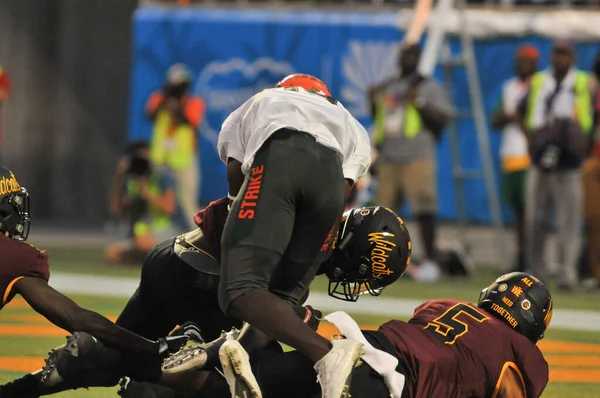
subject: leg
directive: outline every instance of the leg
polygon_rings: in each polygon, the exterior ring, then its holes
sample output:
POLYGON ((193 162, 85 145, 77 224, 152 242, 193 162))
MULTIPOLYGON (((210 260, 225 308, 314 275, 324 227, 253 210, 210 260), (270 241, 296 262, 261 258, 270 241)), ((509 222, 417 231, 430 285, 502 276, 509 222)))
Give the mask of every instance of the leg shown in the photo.
POLYGON ((340 165, 334 152, 316 143, 313 138, 305 134, 296 132, 284 139, 272 139, 259 151, 253 164, 251 179, 247 179, 231 210, 223 236, 222 277, 220 285, 219 301, 223 310, 229 315, 246 321, 273 338, 296 348, 316 361, 329 352, 329 342, 317 334, 300 320, 293 309, 314 277, 318 266, 315 261, 329 233, 343 211, 344 193, 343 178, 340 165))
POLYGON ((425 250, 425 259, 435 261, 437 256, 435 247, 436 231, 437 198, 436 179, 436 163, 434 157, 412 163, 406 166, 402 174, 403 182, 403 190, 407 193, 413 213, 415 214, 419 223, 421 235, 425 250))
POLYGON ((504 202, 513 210, 515 218, 514 223, 516 258, 514 271, 525 272, 525 193, 527 170, 519 170, 521 171, 507 172, 503 173, 503 185, 502 189, 504 202))
POLYGON ((546 221, 550 204, 549 200, 550 188, 548 185, 548 176, 535 167, 531 167, 527 177, 526 194, 526 233, 525 237, 526 247, 526 260, 527 268, 535 275, 545 282, 546 274, 544 259, 544 246, 546 235, 546 221))
POLYGON ((577 282, 578 277, 577 272, 577 262, 581 245, 582 209, 582 186, 580 170, 557 172, 553 177, 552 186, 557 218, 559 250, 561 254, 560 262, 561 268, 561 286, 568 288, 573 287, 577 282))
POLYGON ((169 300, 175 292, 172 285, 176 278, 169 266, 169 262, 173 255, 173 239, 170 239, 153 248, 147 257, 142 269, 140 285, 117 319, 116 324, 124 328, 149 339, 155 340, 166 335, 177 325, 171 314, 171 307, 165 304, 165 300, 169 300))
POLYGON ((436 237, 437 223, 437 194, 435 172, 436 165, 433 158, 421 160, 404 166, 403 167, 397 177, 401 179, 400 183, 409 200, 412 211, 419 224, 419 230, 424 249, 423 259, 418 267, 410 268, 408 270, 417 281, 425 283, 429 283, 437 281, 440 276, 440 269, 437 263, 436 237))
POLYGON ((398 176, 398 166, 393 164, 383 163, 378 165, 377 176, 376 201, 377 204, 397 211, 398 203, 398 191, 399 185, 397 184, 398 176))

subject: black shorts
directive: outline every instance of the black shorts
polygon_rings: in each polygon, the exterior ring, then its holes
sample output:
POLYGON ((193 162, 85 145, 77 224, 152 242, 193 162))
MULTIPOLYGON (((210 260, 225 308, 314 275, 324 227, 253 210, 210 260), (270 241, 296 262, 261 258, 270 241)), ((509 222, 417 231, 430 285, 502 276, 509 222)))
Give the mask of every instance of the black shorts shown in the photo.
MULTIPOLYGON (((147 256, 143 266, 140 284, 119 317, 116 323, 124 328, 149 339, 155 340, 168 334, 177 326, 189 321, 197 323, 202 330, 203 337, 208 341, 218 338, 222 330, 229 330, 234 326, 240 328, 241 322, 226 317, 222 312, 218 304, 217 288, 219 277, 215 275, 209 275, 198 271, 177 256, 174 251, 174 239, 169 239, 154 247, 147 256)), ((206 255, 207 268, 212 267, 215 260, 206 255)))
POLYGON ((252 167, 229 214, 222 237, 222 275, 219 290, 219 302, 225 313, 234 299, 253 289, 267 290, 296 306, 312 281, 333 239, 344 208, 344 180, 340 158, 337 152, 317 143, 313 136, 304 132, 282 129, 272 135, 256 154, 252 167))

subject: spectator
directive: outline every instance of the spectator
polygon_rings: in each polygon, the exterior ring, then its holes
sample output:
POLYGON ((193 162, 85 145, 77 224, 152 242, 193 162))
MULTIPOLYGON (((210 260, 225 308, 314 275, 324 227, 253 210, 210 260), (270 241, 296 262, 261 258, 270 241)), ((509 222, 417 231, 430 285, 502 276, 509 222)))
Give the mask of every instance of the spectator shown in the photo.
POLYGON ((123 155, 118 163, 116 173, 113 178, 109 192, 109 213, 112 219, 116 224, 116 228, 111 232, 111 236, 118 240, 133 238, 133 226, 145 215, 147 208, 147 202, 140 197, 137 193, 136 185, 140 178, 147 174, 149 166, 148 157, 149 148, 147 142, 142 140, 129 143, 126 147, 123 155))
POLYGON ((376 194, 376 204, 394 209, 398 209, 405 194, 409 201, 420 227, 421 236, 425 251, 424 260, 413 276, 418 280, 425 282, 437 280, 439 273, 435 243, 436 237, 437 199, 435 145, 448 121, 453 116, 453 108, 443 88, 432 78, 422 76, 417 72, 421 51, 419 45, 404 45, 399 56, 399 74, 370 90, 372 109, 375 120, 374 143, 378 154, 376 166, 378 180, 376 194))
POLYGON ((186 230, 181 212, 176 195, 176 184, 170 170, 163 166, 152 166, 148 159, 149 155, 148 145, 144 143, 134 142, 127 149, 125 157, 119 161, 118 169, 111 186, 109 203, 111 215, 125 221, 130 230, 126 240, 109 245, 106 252, 106 256, 109 261, 116 263, 133 263, 143 259, 147 252, 156 244, 186 230))
MULTIPOLYGON (((584 218, 586 227, 587 245, 587 261, 593 278, 590 281, 589 287, 599 288, 600 284, 600 174, 600 88, 597 87, 595 92, 594 105, 594 133, 591 138, 592 147, 590 155, 583 165, 582 170, 584 193, 584 218)), ((597 80, 600 80, 600 51, 596 57, 593 68, 593 72, 597 80)))
MULTIPOLYGON (((10 93, 11 85, 10 78, 7 72, 0 65, 0 111, 1 113, 3 103, 8 99, 10 93)), ((3 140, 2 125, 2 120, 0 117, 0 164, 3 164, 2 159, 3 140)))
POLYGON ((199 128, 203 117, 204 109, 204 101, 199 98, 189 96, 189 89, 191 78, 188 68, 182 64, 174 64, 167 72, 165 85, 161 91, 153 93, 149 99, 146 106, 147 117, 154 123, 151 140, 150 159, 155 166, 166 166, 172 170, 177 183, 177 192, 189 229, 194 228, 193 217, 198 209, 198 189, 200 182, 200 175, 196 132, 199 128))
POLYGON ((525 184, 526 172, 530 164, 526 137, 517 120, 517 109, 519 104, 528 91, 531 77, 538 69, 539 54, 536 48, 525 44, 517 49, 515 66, 516 76, 506 81, 503 85, 500 101, 491 118, 492 126, 497 129, 502 129, 502 140, 500 154, 502 161, 502 188, 504 203, 514 211, 515 217, 515 231, 517 254, 513 271, 525 272, 524 230, 525 226, 525 184))
POLYGON ((529 92, 519 107, 520 121, 528 135, 529 147, 532 164, 527 180, 526 193, 526 264, 541 280, 547 277, 544 261, 544 245, 547 232, 547 223, 552 204, 556 214, 560 274, 559 289, 572 290, 577 284, 577 261, 581 244, 580 230, 582 218, 582 184, 580 168, 586 149, 586 136, 591 132, 593 121, 591 101, 594 79, 587 73, 575 68, 575 49, 569 41, 559 40, 554 43, 551 55, 551 66, 546 70, 536 73, 531 80, 529 92))

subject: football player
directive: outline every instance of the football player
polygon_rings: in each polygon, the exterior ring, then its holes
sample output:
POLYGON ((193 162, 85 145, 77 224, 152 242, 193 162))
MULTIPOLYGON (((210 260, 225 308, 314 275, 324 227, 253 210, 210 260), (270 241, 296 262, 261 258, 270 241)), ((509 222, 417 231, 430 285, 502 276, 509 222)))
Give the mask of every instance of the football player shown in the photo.
MULTIPOLYGON (((363 342, 365 354, 352 374, 349 393, 354 398, 429 398, 434 397, 457 398, 477 397, 492 398, 539 398, 548 383, 548 365, 536 343, 542 338, 551 321, 553 310, 552 298, 546 286, 533 275, 515 272, 501 276, 481 291, 477 305, 468 302, 448 299, 432 300, 419 305, 408 322, 392 320, 381 325, 377 331, 360 331, 355 322, 346 314, 340 312, 328 315, 325 319, 332 321, 346 338, 363 342)), ((295 351, 278 354, 254 363, 252 367, 265 398, 291 398, 322 397, 315 381, 316 374, 310 359, 295 351)), ((197 398, 219 398, 232 396, 230 391, 235 391, 236 378, 229 377, 225 379, 212 375, 204 378, 197 398)), ((129 395, 125 387, 122 397, 133 398, 137 395, 129 395)), ((227 365, 227 357, 222 366, 227 365)))
MULTIPOLYGON (((371 149, 368 134, 360 124, 331 94, 325 83, 313 76, 305 74, 293 74, 280 81, 275 88, 266 89, 252 97, 230 114, 222 125, 218 143, 219 156, 226 165, 230 196, 234 198, 222 240, 221 279, 219 287, 219 304, 224 313, 255 326, 249 333, 259 339, 271 338, 296 348, 315 362, 324 394, 331 398, 339 398, 343 393, 345 382, 362 350, 358 342, 325 339, 299 320, 294 310, 315 276, 333 238, 351 188, 367 171, 371 162, 371 149)), ((253 380, 244 380, 244 388, 260 393, 253 380)), ((234 339, 230 345, 230 355, 242 347, 234 339)))
POLYGON ((115 324, 97 313, 80 307, 70 299, 48 285, 50 273, 47 251, 39 250, 25 242, 28 236, 30 223, 29 206, 31 200, 26 189, 21 186, 15 176, 8 168, 0 166, 0 253, 2 253, 2 265, 0 269, 0 292, 2 298, 0 309, 8 304, 19 293, 32 308, 56 325, 72 333, 77 331, 86 332, 101 340, 109 346, 129 352, 134 352, 150 363, 160 366, 160 354, 166 352, 173 341, 161 340, 156 341, 143 338, 115 324))
MULTIPOLYGON (((218 306, 217 287, 219 282, 220 236, 227 216, 229 201, 225 198, 212 203, 196 215, 197 230, 169 240, 155 247, 148 256, 142 270, 140 285, 117 320, 118 324, 149 338, 166 335, 177 325, 191 320, 202 330, 202 336, 209 341, 218 338, 222 331, 241 326, 239 321, 225 317, 218 306)), ((342 300, 355 301, 363 294, 379 295, 384 288, 401 277, 410 261, 411 243, 409 234, 402 220, 391 210, 380 207, 367 207, 350 210, 343 215, 337 236, 319 272, 328 275, 330 295, 342 300)), ((70 347, 77 347, 78 356, 74 358, 62 348, 54 351, 45 370, 43 383, 39 382, 41 374, 22 378, 0 388, 1 396, 30 398, 78 387, 114 385, 124 373, 136 380, 157 381, 154 368, 129 356, 124 357, 114 350, 106 350, 82 333, 70 338, 70 347)), ((225 339, 219 337, 216 341, 189 348, 201 353, 207 370, 219 365, 218 351, 225 339)), ((128 387, 129 394, 148 396, 161 393, 165 397, 175 397, 176 392, 146 383, 130 381, 128 387)), ((300 305, 296 311, 307 325, 315 330, 320 312, 300 305)), ((163 383, 189 389, 196 387, 196 377, 181 380, 176 373, 171 380, 163 378, 163 383)), ((274 342, 263 342, 255 359, 281 352, 280 345, 274 342)), ((193 325, 185 324, 180 332, 197 335, 193 325)))

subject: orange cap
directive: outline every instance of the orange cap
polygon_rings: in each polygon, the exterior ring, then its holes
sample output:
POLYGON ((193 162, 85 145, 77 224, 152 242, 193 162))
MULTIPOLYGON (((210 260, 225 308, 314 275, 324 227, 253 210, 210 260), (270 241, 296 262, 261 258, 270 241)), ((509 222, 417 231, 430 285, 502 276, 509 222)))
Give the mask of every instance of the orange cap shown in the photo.
POLYGON ((539 57, 539 51, 534 46, 530 45, 522 45, 517 48, 517 49, 516 53, 517 57, 524 57, 534 59, 538 59, 539 57))

